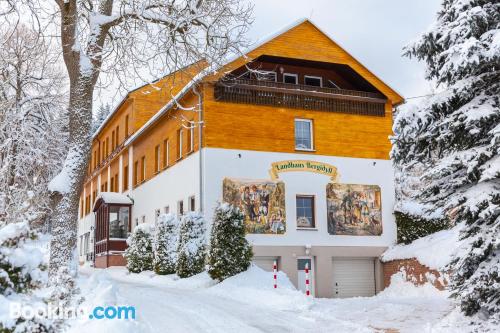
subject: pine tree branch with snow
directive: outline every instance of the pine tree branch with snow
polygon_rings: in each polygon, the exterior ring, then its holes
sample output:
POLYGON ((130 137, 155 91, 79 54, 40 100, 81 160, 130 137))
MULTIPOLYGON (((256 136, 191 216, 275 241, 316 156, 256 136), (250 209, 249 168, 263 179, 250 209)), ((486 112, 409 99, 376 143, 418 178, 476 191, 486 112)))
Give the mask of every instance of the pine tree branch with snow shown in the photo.
POLYGON ((500 21, 500 3, 496 1, 472 0, 445 0, 434 25, 416 42, 406 48, 406 55, 427 62, 427 77, 438 82, 441 91, 420 104, 417 109, 400 112, 395 120, 392 157, 398 170, 421 170, 419 179, 425 185, 405 198, 421 205, 420 216, 438 215, 456 224, 466 222, 462 235, 470 244, 467 254, 456 258, 450 268, 454 272, 452 276, 452 288, 465 314, 470 315, 478 314, 482 318, 500 321, 500 242, 500 21))

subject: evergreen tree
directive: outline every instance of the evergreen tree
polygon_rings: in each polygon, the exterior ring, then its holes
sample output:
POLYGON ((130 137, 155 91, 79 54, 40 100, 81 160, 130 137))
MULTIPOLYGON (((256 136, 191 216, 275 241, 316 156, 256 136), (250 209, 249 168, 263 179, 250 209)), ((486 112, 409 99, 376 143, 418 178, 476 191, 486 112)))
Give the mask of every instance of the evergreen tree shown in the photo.
POLYGON ((179 277, 184 278, 200 273, 204 270, 206 250, 206 222, 203 216, 199 213, 193 212, 189 212, 182 217, 179 242, 177 251, 178 257, 176 269, 176 272, 179 277))
POLYGON ((227 278, 247 270, 250 264, 253 255, 251 247, 245 237, 245 233, 244 216, 240 209, 227 203, 223 203, 218 205, 215 210, 210 242, 210 247, 208 253, 208 272, 213 279, 221 281, 227 278))
POLYGON ((153 258, 152 243, 151 228, 149 224, 141 224, 135 228, 133 232, 127 240, 128 247, 125 251, 124 257, 127 259, 127 268, 130 272, 137 273, 147 270, 152 270, 153 266, 153 258))
POLYGON ((436 22, 420 39, 406 49, 406 55, 427 62, 427 78, 436 81, 442 91, 421 104, 417 111, 400 112, 395 122, 392 156, 398 169, 421 168, 420 178, 425 184, 410 197, 423 208, 419 215, 426 216, 439 214, 455 224, 463 223, 462 238, 468 238, 470 244, 465 253, 458 254, 449 268, 453 271, 451 287, 461 303, 461 308, 467 316, 479 313, 479 317, 500 320, 500 251, 499 247, 500 225, 500 66, 500 2, 491 0, 444 0, 436 22))
POLYGON ((153 249, 154 255, 153 264, 153 268, 156 273, 161 275, 170 274, 174 274, 176 271, 177 255, 177 251, 179 236, 179 222, 177 218, 174 214, 165 214, 160 216, 157 226, 156 225, 153 241, 153 249))
POLYGON ((96 132, 106 119, 109 115, 111 112, 111 106, 107 103, 105 104, 101 104, 98 109, 96 114, 95 115, 92 120, 91 128, 91 132, 92 134, 96 132))

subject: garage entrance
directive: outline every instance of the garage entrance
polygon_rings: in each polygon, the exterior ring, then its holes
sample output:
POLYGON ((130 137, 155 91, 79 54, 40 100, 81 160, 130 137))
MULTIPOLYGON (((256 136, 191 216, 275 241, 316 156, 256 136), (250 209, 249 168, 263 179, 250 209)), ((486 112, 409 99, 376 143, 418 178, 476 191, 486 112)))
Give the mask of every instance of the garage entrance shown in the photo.
POLYGON ((333 298, 344 298, 360 296, 365 296, 367 297, 375 295, 375 258, 333 258, 333 298))

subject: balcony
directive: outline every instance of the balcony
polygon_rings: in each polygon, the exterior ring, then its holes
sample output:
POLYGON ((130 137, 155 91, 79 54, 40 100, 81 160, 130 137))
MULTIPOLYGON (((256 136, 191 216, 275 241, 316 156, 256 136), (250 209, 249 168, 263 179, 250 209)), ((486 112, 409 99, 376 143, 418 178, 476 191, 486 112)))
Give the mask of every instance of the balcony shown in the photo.
POLYGON ((215 83, 215 88, 214 93, 216 101, 249 104, 272 106, 276 107, 323 111, 361 115, 385 117, 385 109, 386 97, 381 94, 374 92, 329 88, 297 84, 292 84, 270 81, 250 79, 229 79, 227 80, 220 80, 215 83))

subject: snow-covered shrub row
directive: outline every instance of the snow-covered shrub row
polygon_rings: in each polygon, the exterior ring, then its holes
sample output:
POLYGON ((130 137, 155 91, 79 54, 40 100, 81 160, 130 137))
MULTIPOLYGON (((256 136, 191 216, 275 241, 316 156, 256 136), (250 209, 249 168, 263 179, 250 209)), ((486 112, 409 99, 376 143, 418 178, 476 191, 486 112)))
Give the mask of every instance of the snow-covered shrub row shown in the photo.
POLYGON ((124 255, 127 261, 127 268, 130 272, 137 273, 147 270, 152 270, 153 266, 152 236, 152 229, 151 224, 146 224, 137 225, 127 241, 127 248, 124 255))
POLYGON ((405 212, 395 211, 394 213, 397 226, 397 240, 398 244, 408 244, 417 239, 434 233, 442 230, 447 229, 451 226, 450 222, 445 218, 436 218, 432 219, 424 218, 420 216, 411 214, 405 212))
POLYGON ((177 250, 179 239, 179 221, 174 214, 164 214, 159 217, 158 222, 155 228, 153 238, 153 268, 156 274, 162 275, 169 274, 173 274, 176 272, 177 256, 177 250))
POLYGON ((202 272, 205 268, 206 246, 206 222, 202 214, 195 212, 188 212, 183 216, 181 221, 179 241, 177 251, 178 257, 176 269, 177 275, 182 278, 189 277, 202 272))
POLYGON ((239 209, 226 203, 218 205, 215 211, 210 240, 210 246, 207 252, 207 223, 202 214, 197 212, 189 212, 182 217, 180 222, 175 214, 165 214, 160 216, 155 226, 144 224, 137 226, 127 240, 128 247, 124 255, 127 261, 127 269, 131 272, 137 273, 147 270, 153 270, 157 275, 176 274, 183 279, 204 272, 206 263, 210 275, 213 279, 221 281, 248 269, 253 255, 251 247, 245 237, 245 231, 243 215, 239 209))
POLYGON ((227 203, 222 203, 217 206, 215 210, 211 233, 210 244, 207 261, 208 263, 208 272, 213 279, 221 281, 227 278, 247 270, 250 265, 253 254, 252 249, 245 237, 245 233, 244 216, 240 209, 227 203))

